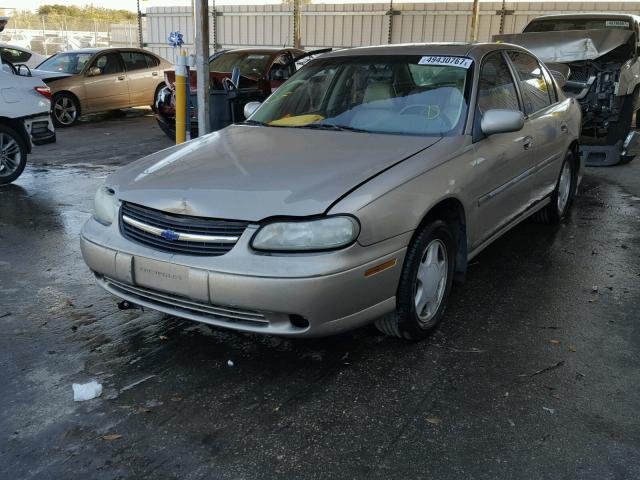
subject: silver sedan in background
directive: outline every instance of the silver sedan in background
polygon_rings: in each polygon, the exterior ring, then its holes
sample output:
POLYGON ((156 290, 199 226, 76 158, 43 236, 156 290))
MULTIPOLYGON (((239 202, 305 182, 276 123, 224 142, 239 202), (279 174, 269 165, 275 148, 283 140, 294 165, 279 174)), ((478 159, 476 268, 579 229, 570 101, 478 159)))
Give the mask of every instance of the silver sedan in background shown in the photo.
POLYGON ((469 261, 494 240, 531 215, 551 224, 564 220, 582 175, 578 149, 581 110, 575 100, 566 98, 544 65, 527 50, 508 44, 424 44, 359 48, 326 54, 306 65, 261 105, 247 105, 248 121, 157 153, 126 166, 109 177, 96 194, 94 215, 82 229, 81 250, 99 285, 120 298, 173 315, 237 330, 300 337, 334 334, 374 321, 384 333, 408 339, 422 339, 442 318, 453 283, 463 279, 469 261))

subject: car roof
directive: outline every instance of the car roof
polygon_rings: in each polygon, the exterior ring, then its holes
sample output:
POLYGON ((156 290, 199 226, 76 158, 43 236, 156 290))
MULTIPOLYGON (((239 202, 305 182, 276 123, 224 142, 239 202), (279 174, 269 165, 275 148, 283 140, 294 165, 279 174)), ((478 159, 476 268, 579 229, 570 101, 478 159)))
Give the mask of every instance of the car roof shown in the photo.
POLYGON ((450 42, 448 43, 431 43, 395 44, 367 47, 359 47, 335 51, 322 55, 322 58, 367 55, 436 55, 465 56, 470 57, 476 60, 480 60, 486 53, 497 50, 512 49, 527 51, 520 46, 504 43, 492 43, 484 42, 480 43, 464 42, 450 42))
POLYGON ((57 53, 99 53, 111 51, 139 51, 157 56, 156 54, 148 50, 143 49, 134 47, 105 47, 101 48, 97 47, 88 47, 84 48, 59 52, 57 53))
POLYGON ((631 14, 603 12, 591 12, 587 13, 578 13, 556 14, 540 16, 532 19, 530 23, 539 20, 552 20, 556 19, 560 20, 573 19, 608 18, 613 19, 628 19, 632 18, 636 21, 640 21, 640 16, 631 14))
POLYGON ((26 48, 8 43, 0 42, 0 47, 5 48, 12 48, 18 50, 20 50, 26 52, 30 52, 30 50, 26 49, 26 48))

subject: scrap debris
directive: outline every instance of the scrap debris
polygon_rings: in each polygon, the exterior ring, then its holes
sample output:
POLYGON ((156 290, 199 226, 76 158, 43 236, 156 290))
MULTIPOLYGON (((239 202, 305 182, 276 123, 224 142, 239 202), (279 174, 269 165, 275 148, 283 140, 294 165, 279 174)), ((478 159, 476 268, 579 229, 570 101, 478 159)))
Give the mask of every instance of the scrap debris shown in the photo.
POLYGON ((530 374, 520 374, 519 376, 523 377, 527 376, 531 377, 545 373, 549 372, 562 366, 566 363, 562 360, 553 365, 543 368, 530 374))

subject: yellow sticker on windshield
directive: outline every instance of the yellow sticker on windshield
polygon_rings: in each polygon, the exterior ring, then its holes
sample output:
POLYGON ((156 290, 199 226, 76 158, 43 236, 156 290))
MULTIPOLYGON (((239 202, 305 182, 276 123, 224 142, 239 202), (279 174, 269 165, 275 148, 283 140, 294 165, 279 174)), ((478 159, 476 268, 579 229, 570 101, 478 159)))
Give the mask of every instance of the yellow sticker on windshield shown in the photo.
POLYGON ((314 114, 304 114, 306 115, 290 116, 286 116, 279 119, 268 122, 269 125, 278 126, 304 126, 324 119, 324 117, 320 115, 314 114))

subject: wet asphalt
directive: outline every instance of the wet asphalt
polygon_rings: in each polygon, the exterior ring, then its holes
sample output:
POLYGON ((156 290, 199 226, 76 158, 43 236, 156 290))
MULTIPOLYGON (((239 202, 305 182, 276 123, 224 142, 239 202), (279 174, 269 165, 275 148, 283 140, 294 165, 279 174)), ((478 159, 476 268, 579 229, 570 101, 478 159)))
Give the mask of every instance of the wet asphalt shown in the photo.
POLYGON ((370 326, 341 336, 312 340, 288 340, 225 331, 149 311, 118 311, 115 299, 97 287, 80 257, 78 235, 82 224, 90 215, 94 190, 113 168, 171 144, 155 125, 149 111, 129 111, 126 116, 95 117, 75 128, 59 131, 57 144, 37 148, 25 173, 15 184, 0 188, 0 479, 251 479, 284 478, 325 479, 636 479, 640 478, 640 198, 640 161, 607 169, 588 169, 571 218, 559 228, 526 223, 511 231, 473 261, 464 287, 455 291, 442 326, 425 342, 409 343, 385 337, 370 326), (102 397, 74 403, 71 384, 94 379, 103 384, 102 397))

